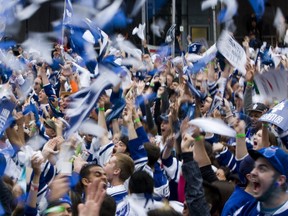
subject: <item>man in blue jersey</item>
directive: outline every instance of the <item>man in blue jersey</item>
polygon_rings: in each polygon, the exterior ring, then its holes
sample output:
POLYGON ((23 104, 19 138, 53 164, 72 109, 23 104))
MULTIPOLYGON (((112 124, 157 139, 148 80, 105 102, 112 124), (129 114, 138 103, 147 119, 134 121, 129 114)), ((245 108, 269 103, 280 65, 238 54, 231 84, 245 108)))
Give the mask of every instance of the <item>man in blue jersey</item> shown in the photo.
POLYGON ((233 215, 270 215, 274 215, 281 216, 288 215, 288 195, 287 191, 288 169, 288 154, 280 148, 276 147, 267 147, 269 148, 264 148, 258 151, 252 150, 249 151, 250 156, 255 160, 255 166, 251 173, 251 181, 253 185, 253 194, 256 199, 255 201, 251 201, 246 204, 238 211, 233 215))

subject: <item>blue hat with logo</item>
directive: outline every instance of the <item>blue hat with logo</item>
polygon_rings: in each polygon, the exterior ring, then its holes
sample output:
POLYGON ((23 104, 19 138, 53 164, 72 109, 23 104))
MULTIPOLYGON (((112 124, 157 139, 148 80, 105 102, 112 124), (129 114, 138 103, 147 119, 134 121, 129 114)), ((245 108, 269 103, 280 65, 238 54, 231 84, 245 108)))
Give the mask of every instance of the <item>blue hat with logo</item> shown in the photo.
POLYGON ((267 148, 263 148, 258 151, 254 150, 249 150, 249 155, 255 160, 256 160, 260 157, 262 157, 266 159, 273 167, 276 170, 282 175, 285 175, 286 177, 286 181, 288 181, 288 155, 285 151, 278 147, 269 147, 267 148))
POLYGON ((188 53, 199 54, 200 51, 202 47, 202 44, 198 42, 194 42, 194 43, 188 45, 188 53))

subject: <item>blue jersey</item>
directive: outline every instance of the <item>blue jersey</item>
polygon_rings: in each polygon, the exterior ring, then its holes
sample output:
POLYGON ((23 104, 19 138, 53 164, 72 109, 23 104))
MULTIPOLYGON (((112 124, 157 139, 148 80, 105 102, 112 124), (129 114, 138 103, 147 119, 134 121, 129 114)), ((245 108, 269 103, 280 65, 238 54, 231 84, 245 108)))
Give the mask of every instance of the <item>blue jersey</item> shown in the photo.
POLYGON ((265 212, 262 209, 261 211, 260 202, 258 201, 253 201, 255 202, 250 202, 245 205, 234 214, 236 216, 269 216, 287 216, 288 214, 288 201, 285 202, 280 208, 265 212))
POLYGON ((108 187, 107 190, 107 194, 111 196, 115 201, 117 205, 128 195, 128 193, 124 185, 117 185, 119 186, 108 187))
POLYGON ((254 197, 241 188, 237 186, 236 186, 234 191, 230 197, 226 202, 221 215, 224 216, 231 216, 239 209, 248 202, 250 201, 254 201, 255 200, 254 197))

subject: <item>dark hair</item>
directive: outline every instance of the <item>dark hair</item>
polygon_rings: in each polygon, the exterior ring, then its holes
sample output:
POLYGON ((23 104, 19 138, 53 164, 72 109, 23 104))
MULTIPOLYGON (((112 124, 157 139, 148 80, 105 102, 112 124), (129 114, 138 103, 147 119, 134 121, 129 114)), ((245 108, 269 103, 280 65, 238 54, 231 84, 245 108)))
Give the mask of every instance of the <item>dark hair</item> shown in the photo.
POLYGON ((159 147, 148 142, 147 141, 144 145, 144 147, 147 153, 148 159, 148 166, 153 167, 154 167, 155 162, 156 163, 160 156, 160 149, 159 147))
POLYGON ((100 214, 98 215, 109 216, 114 216, 116 213, 116 203, 115 201, 111 196, 106 194, 100 209, 100 214))
POLYGON ((80 177, 78 182, 75 188, 75 190, 78 194, 82 194, 84 189, 84 186, 81 180, 84 178, 87 178, 90 174, 90 169, 94 167, 101 167, 101 166, 95 163, 91 163, 84 165, 81 169, 79 175, 80 177))
POLYGON ((82 204, 82 201, 81 194, 78 194, 75 190, 75 193, 72 189, 71 191, 70 189, 69 194, 71 200, 72 206, 71 204, 72 214, 74 216, 78 216, 78 206, 81 202, 82 204))
POLYGON ((120 139, 118 140, 121 141, 124 145, 125 143, 126 149, 125 153, 126 152, 129 152, 128 144, 129 140, 128 136, 124 135, 121 135, 120 139))
POLYGON ((147 172, 143 171, 136 171, 131 177, 129 183, 129 189, 130 193, 135 193, 137 194, 142 193, 149 194, 153 194, 154 187, 154 183, 153 179, 147 172))
POLYGON ((234 191, 234 184, 226 181, 218 181, 218 180, 211 183, 207 182, 208 181, 203 181, 203 187, 205 192, 205 196, 208 203, 211 204, 210 215, 217 214, 217 213, 221 214, 223 208, 226 202, 234 191))

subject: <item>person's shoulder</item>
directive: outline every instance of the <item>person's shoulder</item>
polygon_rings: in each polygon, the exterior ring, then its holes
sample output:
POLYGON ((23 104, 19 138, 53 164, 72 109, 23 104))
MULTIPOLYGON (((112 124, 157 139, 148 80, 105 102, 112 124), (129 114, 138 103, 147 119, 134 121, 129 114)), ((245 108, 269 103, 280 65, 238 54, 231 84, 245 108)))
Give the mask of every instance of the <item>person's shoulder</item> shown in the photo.
POLYGON ((261 205, 255 200, 252 200, 248 202, 240 208, 234 213, 234 216, 239 216, 244 215, 242 216, 246 215, 244 216, 252 215, 250 216, 254 215, 258 215, 260 207, 257 205, 261 205))

